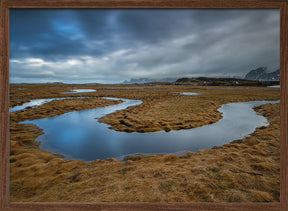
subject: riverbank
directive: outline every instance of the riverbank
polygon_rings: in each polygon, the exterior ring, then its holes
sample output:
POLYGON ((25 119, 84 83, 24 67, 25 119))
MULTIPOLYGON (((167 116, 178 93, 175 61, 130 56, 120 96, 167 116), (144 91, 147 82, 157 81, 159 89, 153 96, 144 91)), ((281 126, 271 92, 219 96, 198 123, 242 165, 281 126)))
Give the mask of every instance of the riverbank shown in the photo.
MULTIPOLYGON (((112 201, 133 202, 145 201, 170 202, 205 202, 209 201, 218 202, 249 202, 279 201, 280 152, 279 148, 280 130, 279 104, 268 104, 254 108, 260 113, 266 116, 270 123, 268 127, 257 128, 255 132, 249 137, 218 147, 200 150, 196 153, 188 152, 180 156, 169 154, 139 155, 126 157, 125 162, 120 162, 113 158, 86 162, 78 160, 66 161, 59 156, 39 149, 38 144, 34 140, 42 131, 34 125, 22 125, 20 129, 16 124, 10 131, 10 202, 40 201, 61 202, 67 201, 80 202, 112 201)), ((189 100, 181 97, 188 97, 168 93, 166 98, 165 93, 174 89, 159 89, 152 93, 149 88, 129 90, 122 93, 118 90, 104 89, 100 92, 108 92, 115 97, 124 97, 128 95, 132 98, 132 92, 135 98, 142 93, 142 98, 148 107, 141 107, 136 110, 140 116, 146 112, 158 113, 158 116, 148 116, 155 118, 170 110, 170 107, 162 110, 154 106, 164 103, 163 108, 168 105, 169 100, 174 97, 174 104, 179 105, 194 102, 195 110, 186 111, 200 115, 201 109, 197 114, 197 109, 208 104, 209 98, 214 104, 229 101, 259 100, 263 99, 276 100, 279 95, 274 89, 260 88, 252 88, 248 91, 242 88, 234 88, 223 91, 219 89, 183 88, 179 91, 198 91, 207 93, 197 96, 189 96, 189 100)), ((183 105, 183 111, 179 110, 179 117, 186 112, 183 105)), ((127 108, 126 115, 131 115, 131 108, 127 108)))
POLYGON ((79 99, 70 99, 54 100, 50 102, 44 104, 40 106, 31 107, 25 108, 27 109, 17 111, 10 113, 10 122, 18 122, 28 120, 38 119, 46 117, 50 117, 77 110, 90 109, 88 108, 102 107, 110 105, 117 104, 123 102, 120 100, 114 100, 99 98, 81 98, 79 99))
POLYGON ((221 114, 217 110, 220 105, 232 102, 237 102, 263 100, 280 100, 280 93, 279 89, 262 87, 215 86, 173 85, 146 84, 132 85, 83 85, 49 84, 45 85, 41 84, 15 84, 11 86, 11 105, 18 105, 31 99, 40 98, 65 97, 83 97, 87 96, 96 97, 112 97, 121 98, 143 100, 142 104, 109 114, 101 118, 99 121, 110 125, 110 129, 128 132, 148 132, 164 130, 166 131, 192 128, 216 122, 221 118, 221 114), (79 89, 94 89, 98 91, 87 93, 70 93, 60 94, 76 88, 79 89), (199 93, 199 95, 193 96, 181 95, 180 92, 190 92, 199 93))

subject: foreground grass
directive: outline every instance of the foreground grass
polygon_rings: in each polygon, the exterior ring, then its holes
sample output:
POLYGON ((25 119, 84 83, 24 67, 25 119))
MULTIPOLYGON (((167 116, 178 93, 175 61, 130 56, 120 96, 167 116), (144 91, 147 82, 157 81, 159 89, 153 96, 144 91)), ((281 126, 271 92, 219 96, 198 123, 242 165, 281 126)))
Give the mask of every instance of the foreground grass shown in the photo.
MULTIPOLYGON (((86 162, 78 160, 65 160, 59 156, 39 149, 34 140, 41 133, 41 129, 31 124, 19 125, 17 121, 33 118, 33 110, 37 115, 38 110, 47 115, 44 111, 51 110, 51 106, 31 109, 31 111, 19 112, 10 116, 14 125, 10 125, 10 202, 38 201, 63 202, 95 202, 99 201, 112 202, 231 202, 272 202, 279 201, 280 153, 279 141, 280 137, 280 129, 279 104, 266 104, 254 109, 268 118, 270 126, 258 128, 250 137, 221 146, 200 150, 196 153, 188 152, 180 156, 170 154, 138 155, 125 157, 125 161, 121 162, 113 158, 86 162)), ((169 118, 173 119, 173 112, 166 112, 173 110, 179 111, 177 116, 187 115, 187 119, 204 114, 202 118, 212 122, 221 117, 216 113, 217 106, 223 102, 263 99, 279 99, 279 90, 263 88, 252 88, 248 90, 241 88, 224 89, 207 87, 200 89, 180 87, 176 90, 206 92, 206 95, 192 96, 180 96, 174 93, 169 93, 176 88, 159 88, 153 91, 148 86, 137 90, 135 87, 124 92, 103 87, 102 91, 98 91, 93 95, 102 95, 104 91, 111 96, 143 99, 143 105, 128 108, 125 112, 121 111, 117 119, 122 116, 124 120, 135 113, 141 117, 145 114, 152 120, 158 120, 161 114, 164 122, 169 118), (201 107, 215 112, 216 116, 211 116, 210 112, 206 114, 201 107), (175 105, 165 108, 173 98, 175 105), (189 106, 190 110, 185 111, 189 106)), ((174 120, 168 123, 172 129, 179 129, 173 127, 174 120)), ((206 124, 201 119, 197 124, 206 124)), ((134 124, 130 124, 130 128, 136 128, 134 124)), ((122 130, 128 130, 126 124, 122 130)), ((165 129, 166 125, 157 128, 165 129)), ((112 115, 111 120, 115 120, 112 115)), ((148 120, 144 118, 144 123, 148 120)), ((151 127, 154 131, 156 127, 151 127)))

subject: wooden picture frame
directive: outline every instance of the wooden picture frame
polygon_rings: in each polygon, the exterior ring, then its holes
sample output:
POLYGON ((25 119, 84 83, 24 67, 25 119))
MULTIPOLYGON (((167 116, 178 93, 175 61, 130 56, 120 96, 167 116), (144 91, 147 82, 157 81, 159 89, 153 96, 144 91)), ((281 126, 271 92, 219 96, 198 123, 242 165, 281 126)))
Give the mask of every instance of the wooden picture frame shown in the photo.
POLYGON ((98 210, 195 210, 278 210, 288 210, 288 144, 288 0, 0 0, 0 18, 1 22, 0 35, 0 48, 1 52, 0 61, 1 68, 0 77, 0 97, 1 95, 0 108, 1 112, 0 117, 0 136, 1 156, 0 160, 1 164, 0 185, 0 210, 98 210), (280 90, 281 92, 280 111, 281 115, 281 125, 280 129, 281 139, 280 153, 281 157, 280 164, 281 168, 280 183, 280 203, 9 203, 9 146, 8 142, 9 130, 8 110, 9 104, 9 24, 9 8, 261 8, 275 8, 280 10, 281 37, 280 60, 280 68, 281 76, 280 80, 281 86, 280 90))

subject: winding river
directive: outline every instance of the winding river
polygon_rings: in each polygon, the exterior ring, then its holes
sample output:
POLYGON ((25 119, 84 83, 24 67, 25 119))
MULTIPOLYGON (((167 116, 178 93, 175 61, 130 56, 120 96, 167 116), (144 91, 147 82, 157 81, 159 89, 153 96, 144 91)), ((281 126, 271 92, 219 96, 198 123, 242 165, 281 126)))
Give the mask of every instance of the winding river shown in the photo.
MULTIPOLYGON (((54 98, 38 99, 33 99, 28 102, 24 103, 24 104, 12 107, 9 108, 9 112, 12 112, 20 110, 25 109, 28 107, 39 106, 54 100, 69 99, 82 98, 86 98, 84 97, 62 97, 58 98, 54 98)), ((75 89, 70 92, 61 92, 64 93, 80 93, 93 92, 97 90, 93 89, 75 89)))
MULTIPOLYGON (((44 134, 38 137, 36 141, 41 141, 40 148, 50 152, 62 154, 67 159, 75 158, 87 161, 97 159, 102 159, 114 157, 120 160, 126 155, 132 154, 169 153, 181 154, 186 151, 195 151, 205 148, 210 148, 216 145, 222 145, 236 139, 240 139, 252 133, 256 127, 265 126, 269 124, 266 118, 256 113, 253 109, 254 106, 269 103, 275 103, 280 101, 255 101, 223 104, 218 110, 222 113, 222 119, 215 123, 195 128, 189 129, 166 132, 165 131, 144 133, 133 132, 133 133, 120 132, 109 129, 109 125, 103 123, 99 123, 97 119, 112 112, 143 103, 139 100, 120 99, 124 102, 119 104, 104 107, 75 111, 52 117, 22 122, 20 123, 34 123, 44 130, 44 134)), ((118 100, 120 98, 106 98, 118 100)))
POLYGON ((73 99, 88 98, 86 97, 61 97, 57 98, 53 98, 37 99, 33 99, 28 102, 24 103, 21 105, 16 106, 12 107, 9 107, 9 112, 13 112, 25 109, 29 107, 32 107, 39 106, 52 101, 55 100, 69 99, 73 99))

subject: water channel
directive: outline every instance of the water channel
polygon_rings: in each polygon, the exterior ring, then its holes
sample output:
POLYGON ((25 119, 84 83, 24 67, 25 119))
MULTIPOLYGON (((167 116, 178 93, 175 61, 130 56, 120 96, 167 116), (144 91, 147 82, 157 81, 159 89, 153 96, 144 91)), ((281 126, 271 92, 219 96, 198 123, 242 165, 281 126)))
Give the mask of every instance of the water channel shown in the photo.
MULTIPOLYGON (((210 148, 217 145, 222 145, 233 140, 244 138, 253 132, 257 127, 266 126, 269 124, 266 118, 256 113, 253 109, 254 106, 269 103, 276 103, 280 101, 254 101, 223 104, 218 110, 222 113, 222 119, 215 123, 195 128, 167 132, 163 131, 143 133, 133 132, 134 133, 120 132, 109 129, 109 125, 98 122, 98 119, 105 115, 128 107, 137 105, 143 103, 139 100, 120 99, 124 102, 119 104, 103 107, 70 112, 61 115, 28 121, 20 122, 23 123, 33 123, 43 129, 45 134, 40 136, 35 140, 41 142, 40 148, 50 152, 62 154, 67 159, 75 158, 87 161, 97 159, 103 159, 111 157, 115 157, 120 160, 126 155, 141 153, 141 154, 160 153, 171 153, 180 154, 186 151, 195 151, 205 148, 210 148)), ((106 98, 118 100, 120 98, 106 98)))

